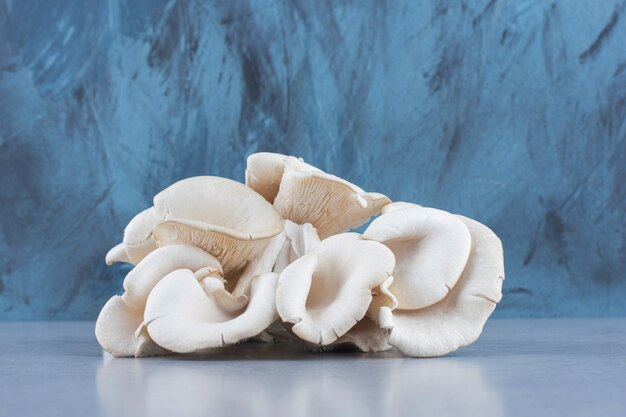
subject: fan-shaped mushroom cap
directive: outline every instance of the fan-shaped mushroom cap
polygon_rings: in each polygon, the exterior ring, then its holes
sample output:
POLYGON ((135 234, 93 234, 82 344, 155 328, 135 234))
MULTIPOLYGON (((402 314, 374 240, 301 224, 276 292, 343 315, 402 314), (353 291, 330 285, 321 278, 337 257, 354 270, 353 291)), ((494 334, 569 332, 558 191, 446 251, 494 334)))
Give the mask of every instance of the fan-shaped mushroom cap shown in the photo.
POLYGON ((389 317, 381 321, 385 327, 391 328, 390 344, 408 355, 421 357, 442 356, 477 340, 486 321, 502 298, 502 283, 504 279, 503 251, 501 241, 489 228, 469 218, 457 216, 468 227, 472 240, 471 255, 457 283, 443 300, 429 307, 418 310, 396 310, 392 312, 382 307, 380 315, 389 317))
POLYGON ((278 275, 270 272, 256 277, 251 283, 249 301, 245 308, 233 311, 224 303, 223 299, 230 299, 230 293, 224 289, 223 281, 210 277, 199 282, 190 270, 182 269, 171 273, 158 283, 148 298, 144 317, 149 334, 158 345, 175 352, 184 353, 232 344, 259 334, 268 327, 277 319, 275 304, 275 295, 278 275))
MULTIPOLYGON (((130 223, 126 231, 124 245, 131 261, 134 261, 126 240, 126 236, 137 236, 137 240, 143 242, 141 247, 148 251, 160 246, 175 244, 188 244, 199 247, 215 256, 221 262, 225 275, 244 267, 246 263, 260 253, 271 238, 282 231, 282 220, 274 208, 263 197, 244 185, 225 178, 205 176, 184 179, 170 186, 154 197, 154 207, 143 212, 130 223)), ((107 262, 121 260, 120 249, 115 246, 107 257, 107 262)))
POLYGON ((268 201, 273 202, 276 209, 282 217, 299 224, 311 223, 322 239, 334 234, 358 227, 380 212, 381 208, 391 202, 387 197, 379 193, 366 192, 357 186, 336 176, 326 173, 296 158, 278 154, 260 153, 249 156, 246 174, 246 184, 264 196, 268 201))
POLYGON ((391 201, 381 193, 369 193, 350 183, 338 177, 323 172, 311 171, 304 172, 298 171, 288 171, 283 176, 279 192, 274 201, 274 206, 283 217, 299 224, 310 223, 316 228, 321 239, 339 233, 344 232, 351 228, 357 228, 366 222, 373 216, 379 213, 382 207, 391 201))
POLYGON ((173 245, 160 248, 147 255, 126 277, 123 284, 125 292, 121 296, 117 295, 112 297, 105 305, 101 311, 96 323, 95 332, 97 340, 104 349, 115 356, 146 356, 161 353, 162 349, 154 344, 143 328, 144 308, 149 294, 156 284, 164 277, 171 272, 182 268, 189 268, 199 272, 201 276, 222 277, 222 268, 215 257, 196 247, 184 245, 173 245))
POLYGON ((398 309, 417 309, 426 307, 443 299, 457 281, 467 262, 471 246, 470 234, 465 224, 454 215, 437 209, 403 205, 401 209, 387 211, 372 222, 363 234, 363 239, 369 239, 383 243, 392 250, 396 259, 396 266, 393 273, 394 280, 388 290, 397 297, 398 309))
POLYGON ((294 324, 291 331, 304 340, 314 344, 325 345, 332 343, 349 330, 365 315, 372 299, 372 290, 386 280, 393 270, 394 262, 393 253, 383 245, 373 241, 363 240, 357 233, 344 233, 323 240, 316 249, 293 262, 280 275, 276 298, 278 312, 282 320, 294 324))

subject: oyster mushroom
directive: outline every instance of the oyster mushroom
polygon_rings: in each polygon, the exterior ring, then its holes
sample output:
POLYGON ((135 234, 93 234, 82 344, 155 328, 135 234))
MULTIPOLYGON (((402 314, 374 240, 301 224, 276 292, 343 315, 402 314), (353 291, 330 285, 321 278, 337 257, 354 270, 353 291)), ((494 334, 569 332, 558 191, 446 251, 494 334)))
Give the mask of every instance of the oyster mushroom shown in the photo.
POLYGON ((291 331, 300 338, 312 344, 329 345, 345 334, 364 317, 372 300, 372 290, 389 278, 395 263, 393 253, 382 244, 362 239, 358 233, 344 233, 324 239, 316 249, 291 263, 280 275, 276 297, 277 311, 284 322, 293 324, 291 331))
MULTIPOLYGON (((246 263, 261 253, 271 238, 279 234, 282 229, 282 220, 277 212, 263 197, 244 185, 228 179, 208 176, 201 176, 184 179, 168 187, 154 197, 154 206, 133 219, 126 229, 126 234, 134 237, 142 243, 142 248, 153 248, 174 244, 189 244, 203 249, 213 255, 219 260, 226 275, 242 269, 246 263)), ((108 262, 123 260, 120 247, 115 247, 107 258, 108 262)), ((129 251, 129 244, 123 242, 125 251, 131 261, 135 261, 129 251)))
POLYGON ((270 153, 259 153, 248 156, 246 175, 246 184, 272 202, 282 217, 299 224, 310 223, 316 228, 321 239, 358 227, 380 212, 381 208, 391 202, 384 194, 367 192, 357 186, 336 176, 324 172, 294 157, 270 153))
POLYGON ((232 344, 259 334, 272 324, 277 318, 275 303, 276 285, 279 276, 272 272, 256 276, 249 283, 249 301, 242 309, 237 299, 225 289, 223 281, 217 278, 209 277, 199 281, 189 269, 181 269, 171 273, 158 283, 148 298, 144 317, 148 332, 157 344, 169 350, 180 353, 185 353, 232 344))
POLYGON ((129 272, 124 281, 124 292, 121 296, 115 295, 105 304, 98 317, 95 328, 96 337, 101 346, 114 356, 146 356, 163 353, 162 349, 153 342, 145 331, 143 324, 145 304, 149 294, 156 284, 169 273, 182 268, 189 268, 197 272, 198 276, 205 277, 209 276, 221 278, 222 274, 221 266, 215 257, 196 247, 185 245, 173 245, 156 249, 140 261, 134 269, 129 272))
POLYGON ((476 341, 481 334, 484 324, 502 298, 502 285, 504 278, 503 251, 500 239, 486 226, 469 218, 457 216, 468 228, 472 241, 471 254, 458 281, 444 299, 433 305, 419 310, 408 310, 400 309, 393 311, 387 307, 382 307, 380 311, 379 324, 390 330, 389 344, 408 355, 420 357, 428 357, 444 355, 476 341))
POLYGON ((397 302, 387 302, 388 306, 395 303, 399 309, 420 309, 436 303, 444 298, 455 285, 467 262, 471 247, 471 238, 467 226, 456 216, 445 211, 413 205, 409 206, 405 203, 392 203, 388 209, 371 223, 363 234, 363 238, 383 243, 395 254, 396 264, 393 274, 394 279, 387 292, 396 296, 397 302))

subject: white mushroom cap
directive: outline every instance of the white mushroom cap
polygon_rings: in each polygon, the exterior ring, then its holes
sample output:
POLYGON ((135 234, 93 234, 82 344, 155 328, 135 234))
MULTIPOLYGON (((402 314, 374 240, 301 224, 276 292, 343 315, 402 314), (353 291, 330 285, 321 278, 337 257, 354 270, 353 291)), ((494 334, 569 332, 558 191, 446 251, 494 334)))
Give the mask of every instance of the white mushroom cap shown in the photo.
POLYGON ((372 299, 372 289, 378 286, 390 276, 395 263, 393 253, 383 245, 373 241, 363 240, 357 233, 344 233, 323 240, 316 249, 293 262, 280 275, 276 298, 278 312, 282 320, 293 325, 292 332, 304 340, 313 344, 328 345, 347 332, 365 315, 372 299))
POLYGON ((149 253, 156 249, 158 246, 151 233, 153 229, 160 221, 159 215, 154 207, 150 207, 136 215, 125 228, 123 242, 110 250, 106 256, 106 263, 110 265, 116 262, 123 262, 137 264, 149 253))
POLYGON ((366 192, 357 186, 336 176, 326 173, 296 158, 278 154, 262 153, 250 155, 246 172, 246 184, 266 197, 268 201, 272 202, 282 217, 299 224, 311 223, 322 239, 334 234, 358 227, 380 212, 381 208, 391 202, 387 197, 379 193, 366 192))
POLYGON ((504 278, 503 251, 501 241, 489 228, 469 218, 457 216, 468 227, 472 240, 472 247, 468 262, 457 283, 443 300, 429 307, 418 310, 396 310, 391 312, 382 307, 381 316, 387 315, 385 327, 392 328, 389 343, 408 355, 422 357, 441 356, 472 343, 477 340, 486 321, 502 298, 502 285, 504 278))
POLYGON ((363 234, 363 239, 369 239, 383 243, 392 250, 396 259, 393 282, 388 290, 397 297, 398 309, 417 309, 426 307, 442 300, 456 283, 467 262, 471 247, 471 239, 468 229, 458 217, 445 211, 417 206, 407 206, 403 204, 400 209, 387 211, 372 222, 363 234))
POLYGON ((160 281, 149 296, 144 317, 150 335, 157 344, 174 352, 185 353, 232 344, 259 334, 276 320, 275 297, 278 275, 270 272, 256 277, 251 283, 249 302, 243 310, 231 311, 222 300, 231 298, 229 294, 224 288, 222 280, 208 277, 199 283, 191 270, 182 269, 173 272, 160 281))
MULTIPOLYGON (((208 176, 185 178, 165 189, 154 197, 154 206, 134 218, 126 228, 124 246, 129 259, 133 262, 158 246, 174 244, 188 244, 199 247, 217 257, 227 275, 244 267, 247 262, 262 252, 269 239, 282 231, 282 220, 274 208, 263 197, 244 185, 228 179, 208 176)), ((124 260, 121 249, 118 245, 107 254, 107 263, 124 260)))
POLYGON ((161 349, 153 343, 143 328, 144 308, 149 294, 156 284, 164 277, 171 272, 182 268, 188 268, 199 271, 204 276, 222 277, 222 268, 215 257, 196 247, 184 245, 174 245, 156 249, 139 262, 135 268, 129 272, 124 281, 124 292, 122 296, 117 295, 112 297, 105 305, 101 311, 96 323, 95 332, 97 340, 104 349, 115 356, 144 356, 161 353, 161 349))
POLYGON ((160 245, 176 243, 189 243, 204 249, 219 259, 226 275, 241 268, 250 260, 262 252, 270 239, 282 231, 282 219, 269 203, 257 193, 240 183, 224 178, 204 176, 185 179, 174 184, 155 196, 154 203, 157 210, 165 220, 153 230, 153 234, 160 245))

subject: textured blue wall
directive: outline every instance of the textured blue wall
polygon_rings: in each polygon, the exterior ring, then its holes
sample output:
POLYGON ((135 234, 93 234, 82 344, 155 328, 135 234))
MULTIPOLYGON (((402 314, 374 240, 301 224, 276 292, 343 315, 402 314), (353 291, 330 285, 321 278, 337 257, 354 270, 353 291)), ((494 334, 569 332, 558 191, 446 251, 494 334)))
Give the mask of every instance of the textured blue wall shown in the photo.
POLYGON ((535 316, 626 315, 625 215, 626 211, 626 10, 624 1, 561 0, 403 1, 384 2, 254 1, 225 2, 121 0, 99 1, 0 1, 0 319, 93 319, 108 297, 119 291, 127 266, 105 267, 105 251, 120 240, 123 227, 134 213, 150 205, 152 194, 186 175, 211 174, 242 180, 246 155, 261 149, 293 154, 371 190, 384 192, 393 199, 413 201, 474 217, 492 227, 504 241, 507 273, 504 298, 495 315, 502 317, 535 316))

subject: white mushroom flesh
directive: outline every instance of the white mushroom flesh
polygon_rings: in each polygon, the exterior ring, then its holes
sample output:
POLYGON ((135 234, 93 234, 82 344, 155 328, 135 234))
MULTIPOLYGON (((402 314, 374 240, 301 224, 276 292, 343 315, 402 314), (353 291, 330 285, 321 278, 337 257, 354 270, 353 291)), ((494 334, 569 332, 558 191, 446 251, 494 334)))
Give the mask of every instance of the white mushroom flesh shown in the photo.
POLYGON ((276 298, 278 312, 282 320, 293 325, 292 332, 307 342, 320 345, 328 345, 347 332, 365 315, 372 300, 372 289, 380 285, 391 275, 395 262, 393 253, 383 245, 373 241, 363 240, 357 233, 344 233, 323 240, 316 249, 293 262, 280 275, 276 298))
POLYGON ((112 297, 100 311, 95 330, 98 343, 113 356, 148 356, 172 352, 187 353, 236 343, 251 338, 270 340, 286 337, 269 327, 281 323, 290 333, 322 350, 348 345, 364 352, 382 351, 395 347, 407 355, 419 357, 441 356, 474 342, 502 296, 504 271, 502 243, 488 227, 468 218, 406 202, 391 202, 384 194, 369 192, 292 156, 263 152, 248 156, 245 185, 223 178, 206 176, 183 179, 154 196, 153 206, 137 214, 125 228, 123 241, 108 252, 105 263, 124 262, 136 265, 124 280, 124 294, 112 297), (347 232, 382 212, 361 235, 347 232))
POLYGON ((123 284, 125 292, 121 296, 115 295, 105 304, 98 317, 95 330, 97 340, 104 349, 115 356, 144 356, 161 353, 164 351, 154 344, 143 328, 144 310, 148 296, 156 284, 164 277, 171 272, 182 268, 189 268, 195 270, 200 270, 203 276, 222 277, 222 271, 219 263, 215 257, 196 247, 184 245, 173 245, 158 249, 147 255, 126 277, 123 284))
MULTIPOLYGON (((443 300, 427 308, 416 310, 406 310, 400 309, 385 313, 390 317, 383 326, 391 329, 390 344, 408 355, 422 357, 441 356, 472 343, 478 339, 485 323, 502 297, 502 285, 504 277, 503 251, 501 241, 489 228, 469 218, 457 216, 468 227, 472 240, 472 247, 469 259, 457 283, 443 300)), ((386 308, 381 308, 382 317, 386 308)))
POLYGON ((256 277, 251 283, 249 301, 243 309, 234 312, 225 307, 221 297, 228 299, 230 294, 224 289, 223 281, 213 278, 207 278, 202 282, 198 282, 190 270, 182 269, 173 272, 160 281, 149 296, 144 317, 149 334, 158 345, 174 352, 185 353, 232 344, 259 334, 271 325, 276 319, 275 297, 278 275, 270 272, 256 277))
POLYGON ((444 211, 416 206, 389 211, 376 218, 363 233, 363 238, 383 243, 392 250, 396 259, 396 266, 393 274, 394 280, 388 290, 397 297, 398 309, 420 309, 436 303, 444 298, 455 285, 467 261, 471 247, 470 234, 465 224, 454 215, 444 211))

